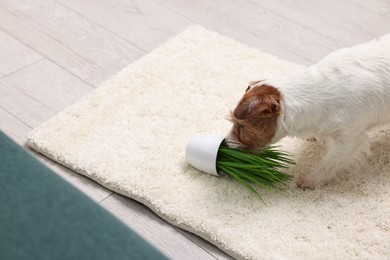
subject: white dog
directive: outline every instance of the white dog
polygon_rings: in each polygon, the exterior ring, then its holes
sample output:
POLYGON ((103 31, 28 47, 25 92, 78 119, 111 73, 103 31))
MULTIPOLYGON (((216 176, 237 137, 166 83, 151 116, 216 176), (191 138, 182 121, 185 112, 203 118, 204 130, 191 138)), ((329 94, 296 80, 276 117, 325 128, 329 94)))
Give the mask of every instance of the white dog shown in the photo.
POLYGON ((369 151, 369 144, 366 130, 370 127, 390 121, 390 34, 375 40, 349 48, 339 50, 327 56, 317 64, 301 71, 283 76, 255 82, 249 86, 245 94, 231 115, 233 126, 225 141, 229 146, 244 149, 261 150, 264 146, 274 143, 286 136, 293 136, 303 138, 330 140, 332 145, 327 153, 318 166, 309 173, 299 177, 298 186, 305 188, 313 188, 327 184, 340 169, 350 166, 364 152, 369 151))

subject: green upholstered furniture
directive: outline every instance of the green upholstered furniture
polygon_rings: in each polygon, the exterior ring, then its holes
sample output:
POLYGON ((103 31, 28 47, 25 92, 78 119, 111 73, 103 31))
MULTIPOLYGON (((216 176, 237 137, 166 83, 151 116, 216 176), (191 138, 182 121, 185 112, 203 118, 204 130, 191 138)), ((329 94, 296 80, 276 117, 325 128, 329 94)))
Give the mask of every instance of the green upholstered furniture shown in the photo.
POLYGON ((0 259, 135 259, 167 259, 164 256, 130 229, 105 210, 45 166, 0 131, 0 259))

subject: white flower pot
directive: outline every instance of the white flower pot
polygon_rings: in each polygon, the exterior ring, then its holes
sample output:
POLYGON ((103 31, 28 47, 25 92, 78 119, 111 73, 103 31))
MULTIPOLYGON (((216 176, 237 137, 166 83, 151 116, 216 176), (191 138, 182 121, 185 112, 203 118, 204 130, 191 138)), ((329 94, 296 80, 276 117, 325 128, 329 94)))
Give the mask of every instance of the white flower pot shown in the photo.
POLYGON ((224 140, 224 137, 219 135, 202 135, 200 136, 196 136, 191 138, 188 142, 186 147, 186 151, 185 155, 186 161, 194 167, 203 172, 214 175, 219 176, 216 165, 216 161, 218 153, 219 148, 224 140))

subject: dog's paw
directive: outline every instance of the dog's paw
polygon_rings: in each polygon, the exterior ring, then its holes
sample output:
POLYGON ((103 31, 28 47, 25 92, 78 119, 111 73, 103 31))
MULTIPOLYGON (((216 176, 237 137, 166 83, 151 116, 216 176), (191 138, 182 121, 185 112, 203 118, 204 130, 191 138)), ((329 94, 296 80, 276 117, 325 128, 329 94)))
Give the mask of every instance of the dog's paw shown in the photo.
POLYGON ((316 188, 318 188, 326 185, 330 182, 325 179, 318 178, 321 177, 317 175, 312 173, 304 176, 300 176, 297 181, 297 187, 302 189, 305 190, 313 190, 316 188))
POLYGON ((311 190, 315 189, 317 185, 316 184, 311 178, 305 177, 300 177, 297 182, 297 187, 304 190, 311 190))

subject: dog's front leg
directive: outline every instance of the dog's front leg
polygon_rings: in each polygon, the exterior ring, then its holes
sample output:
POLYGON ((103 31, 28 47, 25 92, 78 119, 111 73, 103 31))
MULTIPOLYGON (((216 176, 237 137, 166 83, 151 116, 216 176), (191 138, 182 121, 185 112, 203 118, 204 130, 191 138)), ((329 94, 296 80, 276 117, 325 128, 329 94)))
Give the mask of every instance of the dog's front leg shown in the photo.
POLYGON ((358 164, 362 154, 369 152, 369 144, 367 135, 363 132, 358 134, 345 136, 337 138, 330 148, 328 152, 320 162, 312 171, 307 174, 303 174, 298 179, 298 187, 305 189, 313 189, 325 185, 336 177, 336 173, 342 169, 347 168, 353 164, 358 164))

